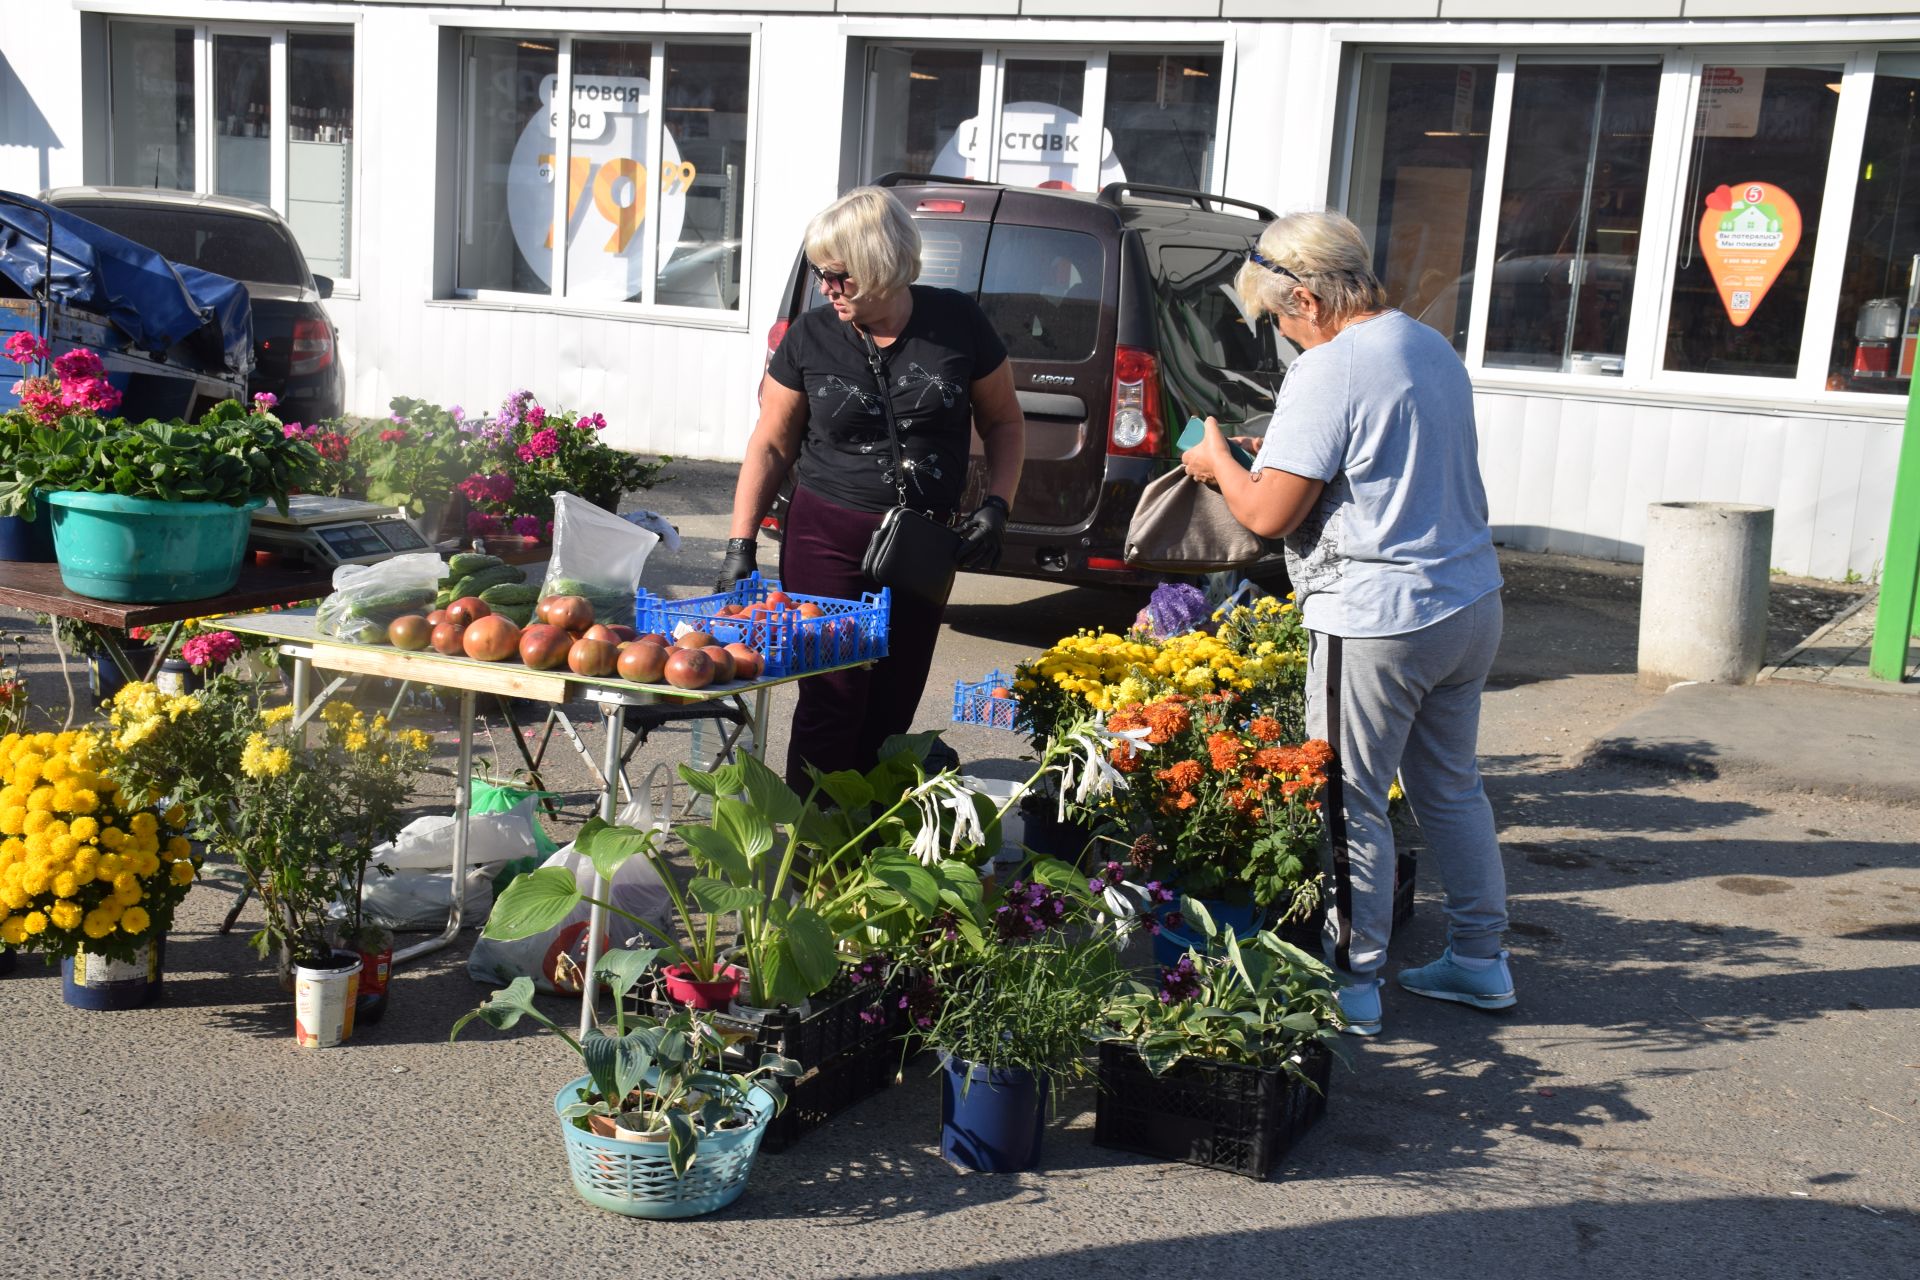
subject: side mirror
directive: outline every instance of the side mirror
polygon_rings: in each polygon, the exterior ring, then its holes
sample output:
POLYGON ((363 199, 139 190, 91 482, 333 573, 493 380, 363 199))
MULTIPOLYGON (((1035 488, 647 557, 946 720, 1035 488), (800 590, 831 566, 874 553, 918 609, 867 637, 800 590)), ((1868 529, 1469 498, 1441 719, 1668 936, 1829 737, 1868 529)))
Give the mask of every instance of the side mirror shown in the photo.
POLYGON ((313 278, 317 291, 322 299, 331 298, 335 283, 331 277, 315 274, 313 278))

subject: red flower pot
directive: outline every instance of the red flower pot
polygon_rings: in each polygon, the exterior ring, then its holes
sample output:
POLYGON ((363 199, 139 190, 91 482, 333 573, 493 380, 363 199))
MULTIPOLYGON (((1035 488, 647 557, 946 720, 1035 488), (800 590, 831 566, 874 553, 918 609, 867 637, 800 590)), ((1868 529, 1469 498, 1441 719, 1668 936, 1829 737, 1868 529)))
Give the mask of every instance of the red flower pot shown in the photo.
POLYGON ((711 981, 696 981, 691 975, 691 970, 682 964, 663 969, 663 980, 669 998, 675 1002, 695 1009, 720 1012, 726 1011, 739 991, 743 976, 739 970, 730 966, 724 970, 724 976, 711 981))

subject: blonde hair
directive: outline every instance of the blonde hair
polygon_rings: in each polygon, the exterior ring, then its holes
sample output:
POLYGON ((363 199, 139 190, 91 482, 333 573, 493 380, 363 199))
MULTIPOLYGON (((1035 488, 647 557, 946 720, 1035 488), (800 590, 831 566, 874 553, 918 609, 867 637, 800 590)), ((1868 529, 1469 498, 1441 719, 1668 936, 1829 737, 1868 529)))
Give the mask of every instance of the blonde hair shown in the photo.
POLYGON ((883 188, 867 186, 852 189, 811 218, 805 233, 804 253, 817 266, 838 262, 856 283, 860 296, 886 298, 906 288, 920 273, 922 241, 916 225, 904 206, 883 188))
POLYGON ((1388 306, 1384 289, 1371 266, 1371 251, 1358 227, 1346 217, 1333 211, 1305 211, 1279 216, 1263 230, 1255 247, 1260 256, 1294 277, 1250 260, 1241 267, 1235 285, 1249 314, 1277 313, 1296 318, 1301 312, 1294 291, 1303 287, 1318 300, 1328 322, 1337 324, 1359 314, 1380 310, 1388 306))

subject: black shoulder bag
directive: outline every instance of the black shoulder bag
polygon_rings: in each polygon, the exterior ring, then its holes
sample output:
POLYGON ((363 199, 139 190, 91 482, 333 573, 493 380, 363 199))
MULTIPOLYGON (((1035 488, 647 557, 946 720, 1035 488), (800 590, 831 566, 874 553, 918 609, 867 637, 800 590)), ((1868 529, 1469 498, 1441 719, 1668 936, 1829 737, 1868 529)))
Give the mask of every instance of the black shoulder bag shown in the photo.
POLYGON ((862 329, 868 360, 878 387, 893 464, 898 505, 887 511, 867 546, 862 563, 862 574, 899 594, 937 606, 944 605, 956 574, 962 538, 958 531, 909 505, 905 462, 892 404, 887 372, 871 334, 862 329))

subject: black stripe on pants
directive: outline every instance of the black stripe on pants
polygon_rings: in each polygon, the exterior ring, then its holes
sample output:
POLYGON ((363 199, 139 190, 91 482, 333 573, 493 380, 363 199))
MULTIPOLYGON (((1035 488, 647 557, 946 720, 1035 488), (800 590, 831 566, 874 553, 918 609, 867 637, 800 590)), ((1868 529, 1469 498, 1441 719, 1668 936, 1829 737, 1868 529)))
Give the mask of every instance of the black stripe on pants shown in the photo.
POLYGON ((1342 972, 1351 973, 1352 889, 1344 792, 1341 722, 1341 636, 1326 635, 1327 652, 1325 667, 1325 698, 1327 737, 1334 756, 1327 775, 1325 806, 1334 881, 1334 900, 1336 923, 1334 964, 1342 972))

